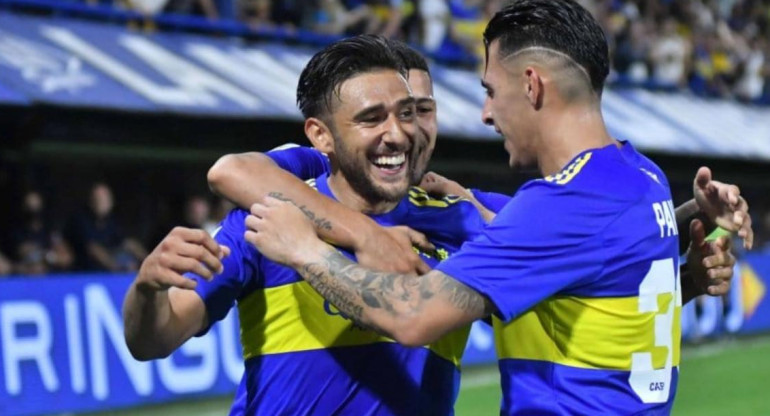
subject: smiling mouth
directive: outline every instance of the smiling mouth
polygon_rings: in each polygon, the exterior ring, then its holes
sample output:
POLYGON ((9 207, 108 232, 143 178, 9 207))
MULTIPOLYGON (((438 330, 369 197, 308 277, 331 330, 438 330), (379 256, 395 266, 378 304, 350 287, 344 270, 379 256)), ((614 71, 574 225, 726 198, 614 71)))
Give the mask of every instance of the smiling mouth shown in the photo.
POLYGON ((400 154, 388 156, 377 156, 370 158, 371 163, 377 167, 381 171, 387 174, 394 174, 399 172, 405 167, 407 160, 406 153, 400 153, 400 154))

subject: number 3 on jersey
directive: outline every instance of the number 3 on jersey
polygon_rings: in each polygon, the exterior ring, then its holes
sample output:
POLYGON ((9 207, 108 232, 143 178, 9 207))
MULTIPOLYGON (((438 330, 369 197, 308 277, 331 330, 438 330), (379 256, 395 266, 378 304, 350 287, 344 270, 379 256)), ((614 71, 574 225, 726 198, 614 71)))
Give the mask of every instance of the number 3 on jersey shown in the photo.
POLYGON ((679 268, 673 258, 654 261, 639 288, 639 313, 655 313, 654 320, 654 351, 636 352, 632 354, 632 362, 629 383, 633 390, 644 403, 662 403, 668 400, 671 384, 673 362, 675 350, 678 357, 680 339, 674 339, 674 333, 679 334, 679 330, 674 331, 676 309, 681 306, 679 268))

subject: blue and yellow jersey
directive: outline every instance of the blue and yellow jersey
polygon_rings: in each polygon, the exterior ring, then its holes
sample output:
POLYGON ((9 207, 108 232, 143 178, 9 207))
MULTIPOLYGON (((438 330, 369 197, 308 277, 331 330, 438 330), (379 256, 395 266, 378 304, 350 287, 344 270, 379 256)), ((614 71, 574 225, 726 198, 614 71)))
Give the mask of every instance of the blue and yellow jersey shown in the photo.
MULTIPOLYGON (((289 414, 294 415, 451 415, 459 384, 459 362, 467 340, 469 328, 461 329, 426 347, 411 348, 402 346, 370 330, 360 327, 324 299, 293 270, 268 260, 244 240, 246 211, 238 209, 228 215, 214 239, 231 248, 231 254, 224 261, 224 272, 208 282, 197 276, 197 292, 204 301, 211 322, 223 319, 235 301, 239 313, 245 372, 230 414, 267 415, 289 414)), ((437 248, 436 253, 422 255, 430 266, 459 249, 462 242, 479 234, 484 223, 471 203, 456 198, 432 199, 417 188, 413 188, 397 207, 389 213, 372 217, 382 226, 407 225, 426 234, 437 248)), ((332 197, 325 174, 310 183, 323 194, 332 197)))
POLYGON ((678 234, 670 192, 662 172, 648 160, 637 154, 628 143, 620 149, 614 145, 581 153, 560 173, 526 183, 478 238, 464 245, 462 250, 436 268, 488 296, 497 309, 493 322, 503 390, 502 414, 582 414, 589 415, 630 414, 669 414, 678 380, 681 299, 678 272, 678 234))

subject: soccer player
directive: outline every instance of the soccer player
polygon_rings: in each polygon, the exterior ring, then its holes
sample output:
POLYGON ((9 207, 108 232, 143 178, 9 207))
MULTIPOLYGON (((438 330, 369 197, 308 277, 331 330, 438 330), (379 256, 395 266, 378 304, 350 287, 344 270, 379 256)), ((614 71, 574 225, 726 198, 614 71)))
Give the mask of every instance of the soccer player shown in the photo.
POLYGON ((511 167, 537 169, 544 177, 525 184, 485 230, 483 236, 465 244, 460 251, 423 276, 376 272, 357 265, 316 237, 315 230, 291 204, 271 198, 253 206, 246 235, 264 255, 294 268, 322 295, 355 320, 407 345, 422 345, 472 321, 493 314, 503 390, 502 414, 603 414, 670 413, 678 377, 680 289, 678 276, 678 232, 667 182, 659 168, 636 153, 631 146, 611 139, 601 118, 600 97, 608 70, 608 53, 603 31, 586 10, 571 0, 519 0, 497 13, 486 28, 487 63, 482 83, 488 94, 482 118, 504 136, 511 167))
MULTIPOLYGON (((214 239, 197 230, 174 229, 145 261, 124 302, 126 341, 133 355, 141 360, 166 356, 192 336, 203 333, 237 302, 246 369, 230 414, 269 415, 288 414, 451 415, 459 384, 459 359, 465 348, 469 327, 462 328, 421 347, 405 347, 355 323, 314 291, 295 271, 270 261, 244 240, 246 211, 236 209, 224 220, 214 239)), ((362 36, 337 42, 315 55, 303 71, 298 84, 298 103, 306 118, 305 131, 311 142, 330 156, 332 173, 319 175, 306 189, 342 203, 348 211, 369 213, 371 222, 385 226, 407 225, 428 235, 434 249, 420 254, 421 260, 433 266, 481 230, 484 222, 472 204, 458 198, 432 199, 418 189, 409 190, 425 145, 415 125, 415 100, 409 92, 402 61, 381 37, 362 36)), ((326 230, 332 225, 303 205, 304 215, 312 216, 316 226, 326 230)))
MULTIPOLYGON (((315 228, 320 236, 326 240, 355 251, 359 263, 377 270, 407 272, 417 270, 419 260, 411 250, 412 242, 427 245, 419 233, 414 233, 407 229, 379 229, 366 222, 367 218, 352 212, 339 212, 340 204, 309 191, 305 184, 288 174, 284 170, 304 180, 314 178, 331 170, 328 158, 316 149, 287 145, 263 154, 255 152, 223 156, 209 171, 208 179, 212 190, 246 209, 266 196, 272 193, 305 205, 334 225, 331 229, 315 228), (410 233, 407 239, 397 231, 410 233)), ((682 268, 682 286, 684 303, 701 294, 720 295, 727 292, 734 260, 727 249, 730 240, 725 237, 710 245, 719 253, 710 253, 706 246, 705 235, 716 226, 739 233, 748 249, 754 239, 747 203, 741 196, 738 187, 712 180, 709 168, 702 168, 697 172, 693 185, 693 198, 675 209, 678 228, 688 229, 693 219, 697 218, 693 232, 705 236, 693 244, 703 249, 688 251, 691 257, 682 268), (697 266, 708 256, 709 270, 697 266), (708 228, 701 231, 701 225, 708 228)), ((403 42, 389 40, 390 47, 401 56, 408 71, 408 82, 416 100, 417 116, 416 122, 422 134, 420 144, 425 147, 415 164, 414 181, 431 194, 462 196, 474 204, 487 222, 510 200, 510 196, 474 189, 468 190, 454 182, 434 173, 423 175, 436 144, 438 132, 437 109, 428 65, 424 57, 403 42)), ((633 163, 652 163, 626 146, 624 151, 633 163)), ((685 233, 680 236, 680 252, 684 253, 690 246, 690 235, 685 233)))

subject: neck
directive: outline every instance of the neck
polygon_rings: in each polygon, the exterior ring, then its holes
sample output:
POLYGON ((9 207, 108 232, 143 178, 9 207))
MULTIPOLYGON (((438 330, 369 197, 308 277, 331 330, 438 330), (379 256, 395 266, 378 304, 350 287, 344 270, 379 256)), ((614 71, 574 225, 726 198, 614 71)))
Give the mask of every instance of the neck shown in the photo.
POLYGON ((338 168, 329 177, 328 184, 332 193, 337 200, 344 205, 356 211, 366 214, 381 214, 386 213, 394 209, 400 201, 393 202, 380 200, 378 201, 371 201, 352 188, 350 184, 338 168))
POLYGON ((540 132, 540 148, 538 152, 539 170, 543 176, 551 175, 559 172, 566 166, 568 162, 581 153, 589 149, 600 148, 616 142, 607 132, 600 110, 583 105, 568 107, 556 112, 557 116, 550 118, 543 123, 544 128, 540 132))

